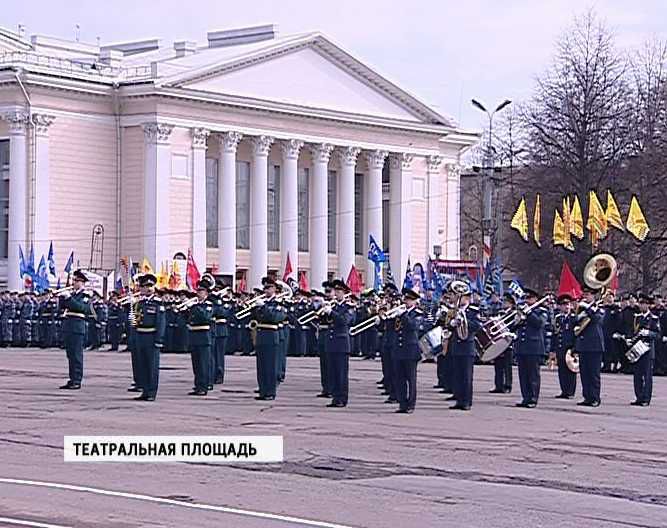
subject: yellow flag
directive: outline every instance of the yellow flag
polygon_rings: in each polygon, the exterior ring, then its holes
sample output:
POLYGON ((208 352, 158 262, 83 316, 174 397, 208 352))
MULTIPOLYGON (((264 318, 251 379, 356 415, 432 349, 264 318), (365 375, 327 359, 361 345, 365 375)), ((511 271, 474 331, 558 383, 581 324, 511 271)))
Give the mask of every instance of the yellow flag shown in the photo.
POLYGON ((511 227, 517 230, 526 243, 528 240, 528 226, 527 211, 526 206, 525 197, 522 197, 519 205, 511 220, 511 227))
POLYGON ((627 230, 639 240, 643 242, 646 238, 650 229, 644 216, 636 196, 633 196, 631 202, 630 208, 627 221, 627 230))
POLYGON ((591 233, 594 244, 599 240, 604 239, 607 235, 608 226, 606 214, 595 192, 596 191, 589 191, 589 214, 587 224, 587 228, 591 233))
POLYGON ((163 261, 161 264, 160 271, 157 276, 157 288, 167 288, 169 284, 169 278, 167 270, 163 261))
POLYGON ((565 224, 557 208, 555 212, 553 227, 553 242, 554 246, 565 246, 567 237, 566 228, 565 224))
POLYGON ((608 225, 624 231, 625 229, 617 204, 610 190, 607 190, 607 201, 606 216, 608 225))
POLYGON ((564 229, 564 233, 563 238, 564 242, 563 244, 566 249, 574 251, 574 248, 571 237, 571 220, 570 197, 566 196, 563 200, 563 210, 562 221, 564 229))
POLYGON ((534 213, 533 228, 533 232, 534 240, 537 246, 541 248, 541 211, 540 194, 538 193, 536 197, 536 201, 534 213))
MULTIPOLYGON (((584 229, 582 212, 579 200, 577 195, 575 195, 570 214, 569 228, 569 232, 581 241, 584 237, 584 229)), ((569 202, 569 196, 568 198, 568 204, 569 202)))
POLYGON ((144 258, 141 265, 141 273, 147 273, 154 274, 153 268, 152 267, 149 261, 145 256, 144 258))

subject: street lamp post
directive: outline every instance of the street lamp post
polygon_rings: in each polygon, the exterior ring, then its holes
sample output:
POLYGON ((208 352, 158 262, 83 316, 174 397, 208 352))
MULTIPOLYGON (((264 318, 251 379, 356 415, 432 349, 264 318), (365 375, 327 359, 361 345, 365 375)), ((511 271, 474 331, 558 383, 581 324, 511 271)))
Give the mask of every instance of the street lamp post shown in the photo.
MULTIPOLYGON (((499 244, 500 238, 498 233, 502 218, 496 220, 496 226, 493 225, 492 203, 493 187, 492 177, 494 172, 494 168, 495 162, 492 142, 493 118, 495 114, 511 104, 511 100, 507 99, 498 105, 493 112, 489 112, 482 103, 475 99, 472 99, 472 105, 486 114, 489 120, 489 129, 488 140, 482 176, 483 211, 482 226, 482 232, 484 247, 484 266, 486 263, 487 247, 495 256, 499 253, 496 248, 491 246, 491 233, 494 226, 497 234, 494 246, 499 244)), ((498 200, 502 200, 502 196, 498 195, 498 200)))

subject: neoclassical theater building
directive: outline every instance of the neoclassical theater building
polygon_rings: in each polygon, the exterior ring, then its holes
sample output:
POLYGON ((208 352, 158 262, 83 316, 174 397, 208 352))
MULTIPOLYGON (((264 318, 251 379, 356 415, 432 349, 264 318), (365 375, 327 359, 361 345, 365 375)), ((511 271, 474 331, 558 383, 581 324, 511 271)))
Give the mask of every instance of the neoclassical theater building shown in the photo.
POLYGON ((0 281, 11 289, 20 289, 18 245, 26 251, 33 244, 37 261, 53 242, 59 269, 72 249, 83 267, 89 263, 93 225, 104 226, 103 268, 116 269, 120 257, 147 258, 155 266, 190 248, 200 269, 209 266, 255 287, 269 270, 282 274, 288 255, 294 271, 305 271, 310 284, 318 284, 329 276, 347 277, 353 263, 372 284, 373 267, 367 257, 370 234, 386 249, 395 278, 404 276, 407 261, 424 262, 437 246, 443 258, 459 258, 459 161, 462 152, 477 141, 477 135, 466 131, 360 61, 319 32, 280 36, 273 25, 207 33, 205 45, 183 40, 168 45, 157 39, 103 45, 0 30, 0 157, 2 214, 0 218, 0 281))

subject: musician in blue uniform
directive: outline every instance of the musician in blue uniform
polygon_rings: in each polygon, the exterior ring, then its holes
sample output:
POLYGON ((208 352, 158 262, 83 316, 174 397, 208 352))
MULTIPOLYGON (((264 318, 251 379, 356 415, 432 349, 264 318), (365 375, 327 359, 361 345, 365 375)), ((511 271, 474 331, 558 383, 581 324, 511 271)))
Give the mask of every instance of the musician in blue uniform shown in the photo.
POLYGON ((472 292, 469 290, 460 297, 458 314, 449 321, 449 330, 453 331, 449 342, 450 350, 448 354, 452 356, 453 384, 453 395, 456 402, 450 409, 469 411, 472 405, 473 385, 473 371, 476 352, 474 341, 474 336, 481 326, 479 315, 479 307, 471 304, 471 296, 472 292))
POLYGON ((122 307, 118 302, 118 295, 116 291, 111 291, 108 306, 108 329, 110 346, 110 351, 118 351, 122 333, 124 315, 122 307))
MULTIPOLYGON (((326 315, 322 315, 318 321, 317 347, 319 356, 320 378, 322 390, 316 397, 331 398, 331 383, 329 378, 328 359, 328 332, 330 324, 330 318, 326 315)), ((320 292, 314 292, 315 296, 313 300, 314 309, 320 309, 324 303, 329 303, 333 301, 334 295, 331 282, 326 281, 322 283, 323 291, 323 295, 316 295, 320 292)))
POLYGON ((652 298, 648 295, 643 293, 638 295, 639 307, 639 313, 635 315, 634 330, 634 339, 642 341, 649 346, 649 349, 641 355, 634 365, 634 389, 636 400, 630 405, 641 406, 646 406, 650 405, 652 395, 653 377, 653 366, 655 359, 655 344, 656 340, 660 334, 660 326, 658 317, 650 312, 650 305, 652 298))
POLYGON ((71 294, 67 291, 61 302, 64 308, 64 316, 63 329, 65 345, 69 368, 69 381, 59 389, 76 390, 81 388, 83 373, 83 352, 84 346, 86 317, 90 310, 90 294, 83 289, 88 279, 79 269, 72 274, 73 282, 71 294))
POLYGON ((349 330, 356 318, 354 305, 344 299, 350 290, 342 280, 337 279, 331 283, 335 298, 333 302, 324 306, 324 311, 329 317, 330 324, 327 333, 327 352, 329 379, 331 385, 332 401, 326 407, 346 407, 348 402, 349 384, 349 356, 351 351, 349 330))
POLYGON ((136 279, 139 286, 142 298, 137 304, 135 311, 136 322, 134 346, 136 350, 136 364, 138 385, 142 390, 142 394, 133 399, 141 401, 154 401, 158 392, 159 376, 160 352, 164 344, 166 325, 165 309, 161 302, 154 293, 154 287, 157 282, 156 276, 147 272, 136 279))
POLYGON ((575 352, 579 355, 580 375, 584 400, 576 404, 582 406, 598 407, 601 402, 600 392, 601 388, 601 365, 604 348, 604 338, 602 326, 603 311, 595 303, 595 294, 598 290, 585 285, 583 291, 577 314, 577 325, 585 325, 576 338, 575 343, 575 352))
POLYGON ((197 285, 196 293, 197 301, 188 311, 188 335, 194 379, 194 388, 188 395, 195 396, 206 396, 208 391, 212 388, 213 381, 210 376, 211 332, 211 325, 213 321, 213 304, 209 299, 209 293, 214 285, 214 279, 210 275, 204 274, 197 285))
POLYGON ((255 400, 276 400, 278 374, 276 369, 280 343, 279 324, 286 319, 286 311, 276 298, 277 286, 276 281, 270 277, 263 277, 262 282, 264 289, 264 298, 257 300, 252 312, 252 320, 256 322, 256 340, 255 347, 257 358, 257 377, 259 385, 259 393, 255 400))
POLYGON ((566 365, 566 354, 568 350, 573 350, 575 342, 574 327, 576 323, 576 318, 572 313, 571 303, 575 300, 569 295, 563 294, 557 298, 558 311, 554 319, 554 336, 552 341, 551 358, 557 364, 560 393, 556 398, 561 399, 570 399, 574 397, 576 391, 577 375, 566 365))
MULTIPOLYGON (((505 351, 493 360, 494 370, 494 388, 488 392, 492 393, 510 393, 512 388, 512 373, 513 351, 513 345, 510 345, 505 351)), ((503 316, 516 311, 516 302, 511 293, 504 293, 502 304, 495 291, 491 296, 486 315, 489 317, 503 316)))
MULTIPOLYGON (((235 312, 233 307, 231 294, 226 294, 221 297, 218 296, 214 301, 215 334, 214 347, 216 360, 215 364, 214 383, 220 384, 224 384, 225 368, 225 358, 229 337, 229 323, 233 317, 235 312)), ((220 288, 225 285, 219 284, 220 288)))
POLYGON ((540 372, 540 367, 545 356, 545 326, 547 322, 547 312, 541 307, 532 307, 537 303, 539 294, 534 290, 525 287, 526 303, 519 310, 521 319, 516 328, 515 353, 517 359, 522 401, 516 404, 517 407, 532 408, 536 407, 539 399, 541 377, 540 372))
POLYGON ((393 357, 396 387, 395 391, 399 406, 397 413, 412 413, 415 408, 417 396, 417 366, 421 356, 418 344, 419 338, 424 330, 424 312, 416 306, 420 298, 419 292, 409 288, 403 288, 402 292, 403 298, 403 312, 395 320, 397 336, 393 357))

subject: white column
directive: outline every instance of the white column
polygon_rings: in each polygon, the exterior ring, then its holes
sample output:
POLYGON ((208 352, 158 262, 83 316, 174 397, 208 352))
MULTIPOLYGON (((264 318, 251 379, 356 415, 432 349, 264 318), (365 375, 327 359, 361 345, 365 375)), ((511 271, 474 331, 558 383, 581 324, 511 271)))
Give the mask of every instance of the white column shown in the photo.
POLYGON ((394 277, 404 278, 408 259, 411 253, 410 249, 412 237, 412 180, 411 165, 413 157, 409 154, 402 153, 390 156, 390 238, 389 242, 390 252, 390 261, 394 277))
POLYGON ((143 127, 145 139, 144 174, 144 256, 148 258, 154 268, 159 268, 161 262, 170 258, 169 247, 170 212, 169 201, 171 166, 170 136, 174 126, 162 123, 145 123, 143 127))
POLYGON ((357 158, 360 152, 360 148, 354 147, 346 147, 339 150, 340 175, 339 184, 339 197, 338 274, 344 280, 346 280, 355 261, 355 170, 357 158))
POLYGON ((192 144, 192 251, 193 257, 199 269, 205 270, 207 262, 207 247, 206 240, 207 236, 206 213, 207 206, 206 183, 206 157, 207 139, 210 133, 209 130, 202 128, 191 128, 192 144))
POLYGON ((232 131, 218 135, 219 147, 218 176, 218 264, 220 273, 231 275, 235 283, 236 261, 236 235, 237 231, 236 220, 236 155, 238 145, 242 138, 240 133, 232 131))
MULTIPOLYGON (((438 208, 442 209, 445 204, 445 198, 439 190, 440 166, 443 160, 442 156, 436 155, 426 157, 427 165, 427 238, 426 253, 433 256, 433 245, 440 245, 442 237, 438 236, 438 208)), ((443 256, 446 256, 446 248, 442 247, 443 256)))
POLYGON ((447 172, 447 202, 445 226, 445 246, 443 250, 448 259, 460 259, 460 166, 457 164, 449 164, 446 166, 447 172))
POLYGON ((293 271, 292 277, 298 280, 298 156, 305 142, 295 139, 281 142, 282 162, 280 189, 280 235, 281 259, 280 278, 285 269, 288 254, 293 271))
POLYGON ((26 126, 28 118, 26 112, 16 111, 3 116, 9 127, 10 138, 9 195, 8 242, 8 290, 22 290, 22 279, 19 275, 19 244, 22 248, 27 260, 29 249, 26 245, 27 224, 27 157, 26 126))
POLYGON ((266 275, 268 266, 268 254, 267 226, 268 219, 267 200, 268 155, 274 139, 268 136, 260 136, 252 138, 253 153, 250 189, 251 196, 250 219, 250 252, 251 260, 249 274, 249 287, 260 287, 262 278, 266 275))
POLYGON ((310 215, 309 245, 310 263, 310 285, 314 288, 319 288, 322 282, 327 280, 328 260, 328 163, 334 147, 329 144, 323 143, 310 146, 312 161, 312 173, 310 183, 311 200, 310 215))
MULTIPOLYGON (((384 165, 384 161, 388 154, 386 151, 376 150, 366 153, 367 169, 367 197, 366 202, 368 235, 373 237, 382 248, 383 242, 382 201, 382 170, 384 165)), ((368 259, 367 264, 367 285, 373 285, 374 269, 374 263, 368 259)), ((364 243, 367 249, 370 237, 364 243)))
POLYGON ((49 234, 49 207, 50 181, 49 142, 48 129, 56 117, 44 114, 32 114, 32 122, 36 132, 35 165, 35 181, 33 209, 34 218, 33 229, 33 235, 36 265, 42 255, 47 256, 50 239, 49 234))

